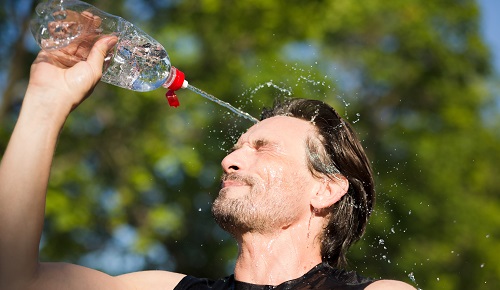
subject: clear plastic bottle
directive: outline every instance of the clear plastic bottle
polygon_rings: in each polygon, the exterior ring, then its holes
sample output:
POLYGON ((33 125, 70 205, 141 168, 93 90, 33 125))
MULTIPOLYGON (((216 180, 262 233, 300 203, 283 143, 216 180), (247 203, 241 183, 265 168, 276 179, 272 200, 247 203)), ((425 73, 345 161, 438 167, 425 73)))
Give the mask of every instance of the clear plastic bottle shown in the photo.
POLYGON ((36 14, 33 18, 30 25, 33 36, 42 49, 51 53, 55 56, 64 64, 71 65, 79 61, 86 59, 94 43, 101 37, 105 35, 114 35, 118 37, 118 41, 107 57, 103 70, 102 81, 124 88, 141 92, 154 90, 162 86, 174 91, 188 86, 183 73, 172 66, 168 54, 161 44, 137 27, 123 18, 106 13, 87 3, 76 0, 50 0, 39 4, 36 8, 36 14))

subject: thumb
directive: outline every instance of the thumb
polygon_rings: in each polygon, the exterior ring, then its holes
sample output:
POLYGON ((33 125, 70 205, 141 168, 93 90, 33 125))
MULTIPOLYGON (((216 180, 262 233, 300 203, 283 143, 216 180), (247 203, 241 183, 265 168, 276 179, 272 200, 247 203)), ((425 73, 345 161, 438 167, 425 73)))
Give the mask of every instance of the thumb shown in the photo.
POLYGON ((92 67, 94 72, 98 72, 102 71, 102 67, 104 62, 104 60, 108 53, 116 44, 119 39, 115 36, 107 36, 98 40, 94 45, 91 50, 87 59, 87 61, 92 67))
POLYGON ((72 105, 73 109, 88 96, 89 96, 95 86, 99 81, 102 76, 103 63, 106 56, 111 49, 117 43, 118 39, 116 36, 106 36, 99 39, 93 46, 88 56, 86 61, 77 63, 75 66, 66 71, 67 88, 76 96, 76 100, 72 105), (80 92, 82 94, 74 94, 75 90, 80 92))

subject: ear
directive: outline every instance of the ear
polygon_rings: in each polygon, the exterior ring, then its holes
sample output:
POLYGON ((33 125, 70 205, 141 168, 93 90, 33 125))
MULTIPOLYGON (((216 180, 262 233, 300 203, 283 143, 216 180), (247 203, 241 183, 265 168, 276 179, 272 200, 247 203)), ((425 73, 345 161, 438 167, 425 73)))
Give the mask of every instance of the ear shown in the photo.
POLYGON ((347 192, 349 187, 349 183, 347 179, 343 175, 337 174, 331 178, 325 177, 321 180, 317 181, 319 182, 316 193, 311 200, 311 206, 315 209, 322 209, 327 208, 334 204, 342 198, 347 192))

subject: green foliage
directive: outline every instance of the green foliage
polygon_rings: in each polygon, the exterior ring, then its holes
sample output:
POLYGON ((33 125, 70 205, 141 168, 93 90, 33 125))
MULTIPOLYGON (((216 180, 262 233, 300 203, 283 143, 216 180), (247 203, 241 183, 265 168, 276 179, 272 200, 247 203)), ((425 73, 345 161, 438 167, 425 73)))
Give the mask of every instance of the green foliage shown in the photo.
MULTIPOLYGON (((500 141, 497 100, 488 92, 487 81, 490 76, 489 54, 478 32, 479 11, 474 1, 374 0, 361 3, 346 0, 326 1, 225 1, 221 0, 139 1, 94 2, 98 7, 130 20, 164 44, 174 65, 185 72, 190 83, 256 116, 262 106, 270 106, 274 98, 291 95, 326 100, 352 122, 372 159, 379 193, 377 207, 365 238, 352 248, 351 266, 367 276, 401 279, 424 289, 495 289, 500 283, 500 248, 499 188, 500 141)), ((217 194, 221 160, 237 138, 251 123, 189 91, 178 91, 181 105, 178 109, 169 108, 161 90, 145 93, 132 92, 100 83, 92 96, 71 115, 61 135, 52 173, 47 206, 47 221, 41 248, 43 259, 69 261, 87 264, 89 255, 102 253, 110 246, 123 250, 124 256, 140 257, 134 269, 167 269, 200 276, 217 277, 230 273, 236 250, 233 240, 215 225, 210 216, 210 203, 217 194), (124 227, 134 233, 128 242, 117 242, 124 227)), ((0 126, 0 148, 4 149, 19 107, 13 101, 0 126)), ((114 274, 130 269, 95 263, 89 265, 114 274)), ((15 84, 22 86, 28 77, 28 63, 14 63, 25 70, 15 84)), ((23 97, 21 91, 14 91, 16 101, 23 97)))

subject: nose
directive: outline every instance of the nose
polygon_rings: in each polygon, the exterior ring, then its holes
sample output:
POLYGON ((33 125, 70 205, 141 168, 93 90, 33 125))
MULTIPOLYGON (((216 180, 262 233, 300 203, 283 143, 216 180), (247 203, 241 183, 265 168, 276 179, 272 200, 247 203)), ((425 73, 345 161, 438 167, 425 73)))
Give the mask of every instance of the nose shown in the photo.
POLYGON ((245 163, 242 152, 245 149, 241 148, 230 153, 222 160, 221 165, 225 173, 229 173, 238 171, 244 168, 244 163, 245 163))

